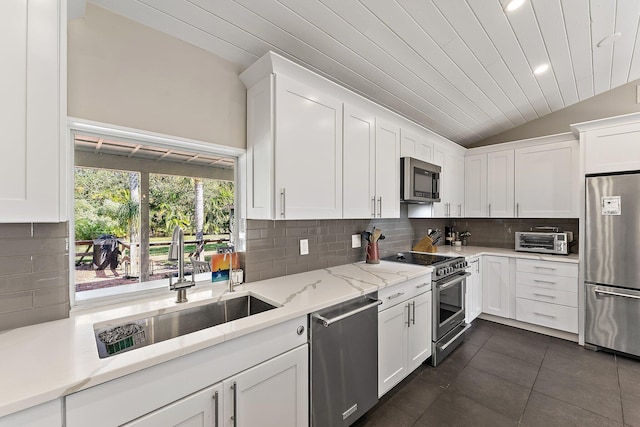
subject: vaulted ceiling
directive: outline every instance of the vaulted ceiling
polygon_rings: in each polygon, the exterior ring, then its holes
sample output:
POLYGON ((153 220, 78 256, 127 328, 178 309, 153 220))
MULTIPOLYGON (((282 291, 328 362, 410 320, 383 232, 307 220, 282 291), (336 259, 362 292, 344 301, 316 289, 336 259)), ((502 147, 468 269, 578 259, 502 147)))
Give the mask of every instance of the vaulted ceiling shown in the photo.
POLYGON ((525 0, 521 7, 511 12, 505 12, 506 0, 91 0, 96 4, 202 48, 246 68, 269 50, 282 54, 419 123, 462 145, 467 145, 571 105, 640 77, 639 0, 525 0), (546 72, 534 74, 533 70, 544 63, 550 66, 546 72))

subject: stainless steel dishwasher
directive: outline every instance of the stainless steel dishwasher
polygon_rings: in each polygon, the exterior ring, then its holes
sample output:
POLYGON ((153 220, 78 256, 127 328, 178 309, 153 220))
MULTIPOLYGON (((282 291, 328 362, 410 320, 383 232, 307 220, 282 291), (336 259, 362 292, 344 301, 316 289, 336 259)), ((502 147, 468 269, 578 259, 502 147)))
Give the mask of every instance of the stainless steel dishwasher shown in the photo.
POLYGON ((310 361, 311 426, 316 427, 349 426, 378 402, 378 369, 378 312, 377 307, 380 303, 377 292, 356 298, 310 315, 309 339, 311 344, 310 361))

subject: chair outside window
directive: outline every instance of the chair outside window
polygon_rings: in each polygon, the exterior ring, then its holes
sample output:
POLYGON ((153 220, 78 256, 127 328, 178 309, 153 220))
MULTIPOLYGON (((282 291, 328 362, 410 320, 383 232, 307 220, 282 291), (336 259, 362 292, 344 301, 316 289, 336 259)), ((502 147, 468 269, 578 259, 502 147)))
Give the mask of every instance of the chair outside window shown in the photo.
POLYGON ((200 261, 194 258, 195 257, 191 257, 189 258, 192 264, 194 274, 198 274, 202 273, 211 272, 211 264, 205 261, 200 261))

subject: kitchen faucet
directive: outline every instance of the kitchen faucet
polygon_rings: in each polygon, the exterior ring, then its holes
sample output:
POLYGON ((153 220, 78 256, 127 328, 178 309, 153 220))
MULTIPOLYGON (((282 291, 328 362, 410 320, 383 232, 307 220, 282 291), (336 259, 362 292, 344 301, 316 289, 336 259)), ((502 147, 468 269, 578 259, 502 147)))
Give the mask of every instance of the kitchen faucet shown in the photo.
POLYGON ((228 254, 230 258, 229 266, 229 270, 228 291, 231 292, 235 292, 234 287, 235 285, 233 281, 233 259, 234 253, 235 252, 231 251, 229 252, 225 252, 224 254, 223 261, 226 261, 227 257, 228 254))
POLYGON ((169 284, 170 290, 177 290, 177 296, 176 303, 183 303, 188 301, 186 291, 189 288, 195 286, 195 275, 192 273, 191 281, 186 280, 184 276, 184 233, 180 226, 176 226, 173 231, 172 237, 172 241, 170 245, 168 260, 178 260, 178 277, 176 283, 173 283, 172 276, 169 276, 169 284))

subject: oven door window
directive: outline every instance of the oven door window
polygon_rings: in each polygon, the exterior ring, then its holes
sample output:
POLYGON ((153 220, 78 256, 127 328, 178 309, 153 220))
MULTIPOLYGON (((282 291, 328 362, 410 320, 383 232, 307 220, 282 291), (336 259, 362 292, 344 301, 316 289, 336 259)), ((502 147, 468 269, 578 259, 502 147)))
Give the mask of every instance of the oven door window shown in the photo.
POLYGON ((439 321, 441 326, 445 325, 448 321, 463 311, 463 296, 464 280, 439 292, 439 314, 440 316, 439 321))

